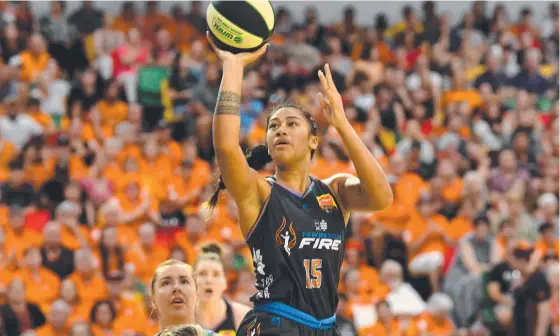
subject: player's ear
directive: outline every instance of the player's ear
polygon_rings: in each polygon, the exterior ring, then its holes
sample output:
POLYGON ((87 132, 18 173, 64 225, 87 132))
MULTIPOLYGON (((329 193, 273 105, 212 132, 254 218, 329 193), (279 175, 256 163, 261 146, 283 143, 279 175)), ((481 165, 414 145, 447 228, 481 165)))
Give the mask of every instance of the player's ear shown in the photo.
POLYGON ((318 136, 312 135, 311 134, 309 141, 309 146, 310 150, 312 150, 316 151, 318 147, 319 143, 319 139, 318 136))

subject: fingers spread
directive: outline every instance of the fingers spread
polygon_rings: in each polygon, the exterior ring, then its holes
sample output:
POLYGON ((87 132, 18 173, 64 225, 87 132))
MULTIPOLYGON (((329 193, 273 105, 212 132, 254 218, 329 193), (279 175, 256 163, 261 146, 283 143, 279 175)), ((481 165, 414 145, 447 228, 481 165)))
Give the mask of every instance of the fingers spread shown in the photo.
POLYGON ((328 62, 325 66, 326 77, 330 88, 336 89, 333 78, 332 79, 332 74, 330 70, 330 68, 328 62))
POLYGON ((327 92, 329 88, 329 86, 327 80, 324 75, 322 71, 320 70, 318 71, 318 75, 323 91, 327 92))

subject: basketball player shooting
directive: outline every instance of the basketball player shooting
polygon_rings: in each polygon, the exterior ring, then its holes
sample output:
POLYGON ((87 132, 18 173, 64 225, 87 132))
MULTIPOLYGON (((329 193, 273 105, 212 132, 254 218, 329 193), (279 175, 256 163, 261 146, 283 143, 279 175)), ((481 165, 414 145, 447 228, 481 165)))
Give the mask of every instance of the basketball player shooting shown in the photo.
POLYGON ((245 157, 239 145, 241 92, 244 68, 267 52, 268 44, 254 52, 234 54, 218 49, 209 36, 209 41, 222 63, 223 75, 213 122, 213 140, 221 176, 218 189, 209 202, 211 208, 217 203, 219 191, 226 188, 237 205, 241 229, 252 252, 257 282, 257 292, 252 298, 255 307, 245 316, 238 330, 238 335, 339 335, 336 325, 337 290, 344 253, 345 229, 351 211, 375 211, 391 207, 393 196, 389 184, 379 164, 360 139, 346 118, 341 97, 334 84, 328 64, 317 73, 323 90, 318 95, 324 119, 337 130, 345 145, 356 169, 358 177, 347 174, 337 174, 323 181, 312 177, 309 173, 318 144, 318 128, 314 117, 302 107, 294 104, 282 104, 271 111, 267 120, 266 145, 257 146, 245 157), (271 161, 275 164, 275 175, 265 178, 261 177, 257 171, 271 161))

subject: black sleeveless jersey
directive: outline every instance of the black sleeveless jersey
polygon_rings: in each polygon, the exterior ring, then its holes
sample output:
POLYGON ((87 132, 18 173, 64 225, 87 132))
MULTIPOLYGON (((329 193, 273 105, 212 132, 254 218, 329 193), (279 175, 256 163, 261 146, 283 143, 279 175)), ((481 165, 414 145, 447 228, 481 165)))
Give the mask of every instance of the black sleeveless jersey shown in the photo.
POLYGON ((224 300, 224 301, 226 305, 226 317, 213 331, 220 335, 235 336, 236 334, 236 329, 234 319, 233 309, 230 303, 226 300, 224 300))
POLYGON ((247 243, 252 253, 256 277, 256 287, 258 291, 251 299, 255 304, 273 302, 281 302, 313 316, 318 319, 334 316, 338 302, 337 291, 344 254, 345 236, 345 221, 340 205, 327 185, 313 177, 307 190, 303 195, 299 195, 278 184, 272 176, 266 179, 272 186, 271 193, 247 239, 247 243))

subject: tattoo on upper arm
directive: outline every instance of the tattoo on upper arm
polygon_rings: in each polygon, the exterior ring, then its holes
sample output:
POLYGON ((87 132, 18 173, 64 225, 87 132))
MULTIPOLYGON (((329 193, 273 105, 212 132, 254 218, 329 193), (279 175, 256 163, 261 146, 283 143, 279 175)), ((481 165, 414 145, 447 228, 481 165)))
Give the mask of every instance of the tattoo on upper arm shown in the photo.
POLYGON ((240 115, 240 110, 241 96, 236 93, 228 91, 220 91, 219 93, 215 110, 215 115, 221 115, 219 114, 228 115, 240 115))

